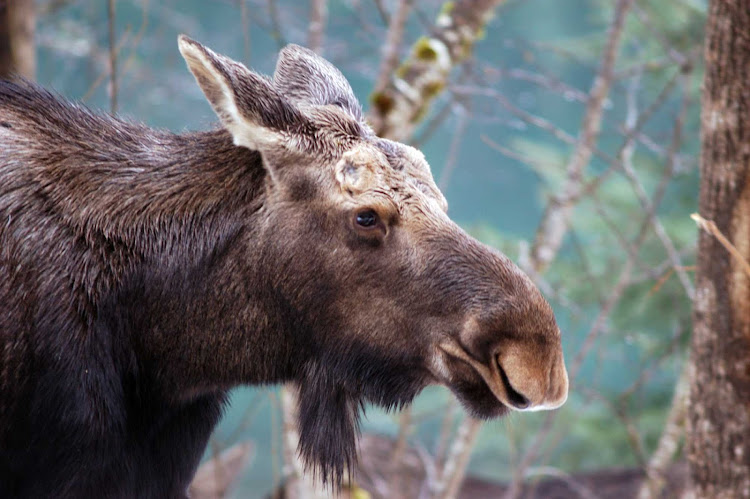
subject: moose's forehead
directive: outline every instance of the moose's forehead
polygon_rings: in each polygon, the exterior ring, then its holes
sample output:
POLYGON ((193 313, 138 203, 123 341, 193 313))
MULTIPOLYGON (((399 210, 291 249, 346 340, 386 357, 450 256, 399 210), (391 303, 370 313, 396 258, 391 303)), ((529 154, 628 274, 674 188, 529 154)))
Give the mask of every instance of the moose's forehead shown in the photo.
POLYGON ((333 105, 320 106, 300 104, 306 115, 312 118, 318 131, 313 142, 302 149, 314 152, 318 157, 339 158, 333 162, 343 162, 372 172, 370 185, 359 187, 374 189, 391 196, 397 205, 418 203, 419 199, 429 199, 436 204, 441 211, 447 211, 447 202, 435 183, 428 163, 420 151, 408 145, 375 136, 372 131, 366 124, 353 120, 351 115, 339 106, 333 105), (414 191, 420 191, 422 195, 414 196, 414 191))
POLYGON ((410 204, 417 203, 421 199, 427 198, 436 203, 441 211, 447 211, 447 201, 434 182, 430 167, 424 156, 419 150, 404 144, 377 137, 371 137, 357 144, 343 155, 342 160, 358 165, 366 165, 377 172, 376 178, 380 179, 377 185, 371 186, 376 189, 389 191, 398 204, 406 203, 410 204), (423 195, 415 196, 415 190, 423 195))

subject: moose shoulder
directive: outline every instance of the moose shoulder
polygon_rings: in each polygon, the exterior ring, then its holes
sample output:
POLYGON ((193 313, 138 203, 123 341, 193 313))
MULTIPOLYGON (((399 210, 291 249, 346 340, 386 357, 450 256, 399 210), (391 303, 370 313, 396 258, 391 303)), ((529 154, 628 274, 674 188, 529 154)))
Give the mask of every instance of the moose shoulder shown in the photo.
POLYGON ((26 82, 0 82, 0 497, 183 497, 232 386, 296 381, 300 390, 300 453, 323 479, 337 483, 354 458, 360 405, 366 401, 390 408, 408 404, 427 384, 446 384, 474 416, 489 418, 517 410, 554 409, 566 401, 568 386, 558 328, 550 307, 530 280, 506 257, 471 238, 446 216, 446 201, 437 188, 422 154, 408 146, 376 137, 363 119, 360 107, 342 73, 310 51, 291 45, 282 50, 273 79, 263 77, 183 36, 178 48, 223 125, 220 130, 177 135, 97 114, 26 82))

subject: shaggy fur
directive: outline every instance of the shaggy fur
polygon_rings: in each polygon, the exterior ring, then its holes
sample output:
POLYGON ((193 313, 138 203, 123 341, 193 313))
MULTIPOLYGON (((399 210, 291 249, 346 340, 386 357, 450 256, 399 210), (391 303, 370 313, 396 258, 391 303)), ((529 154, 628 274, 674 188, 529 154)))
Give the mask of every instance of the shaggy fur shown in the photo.
POLYGON ((495 417, 510 409, 554 408, 565 400, 567 385, 558 329, 549 306, 526 276, 505 257, 470 238, 445 215, 446 206, 419 151, 375 137, 363 121, 360 108, 343 76, 327 62, 299 46, 285 48, 272 81, 183 37, 179 48, 225 128, 179 136, 92 112, 27 82, 0 82, 0 497, 184 497, 213 427, 219 420, 228 390, 240 384, 298 383, 300 391, 300 451, 307 464, 326 482, 338 483, 355 458, 359 412, 366 401, 388 408, 404 406, 430 382, 448 385, 475 416, 495 417), (357 225, 357 215, 374 210, 378 222, 371 227, 357 225))

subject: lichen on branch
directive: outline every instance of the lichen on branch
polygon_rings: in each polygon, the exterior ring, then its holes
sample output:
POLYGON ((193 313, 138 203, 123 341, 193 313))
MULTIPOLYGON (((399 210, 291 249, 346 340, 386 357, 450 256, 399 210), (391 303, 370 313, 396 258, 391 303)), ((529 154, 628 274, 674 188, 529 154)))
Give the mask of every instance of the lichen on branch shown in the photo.
POLYGON ((484 36, 484 30, 495 9, 504 0, 460 0, 455 2, 446 2, 437 17, 430 36, 423 36, 414 43, 409 54, 382 89, 378 89, 370 96, 371 110, 368 119, 378 135, 401 141, 408 140, 418 124, 427 113, 432 102, 446 87, 451 70, 463 61, 471 54, 474 44, 484 36))

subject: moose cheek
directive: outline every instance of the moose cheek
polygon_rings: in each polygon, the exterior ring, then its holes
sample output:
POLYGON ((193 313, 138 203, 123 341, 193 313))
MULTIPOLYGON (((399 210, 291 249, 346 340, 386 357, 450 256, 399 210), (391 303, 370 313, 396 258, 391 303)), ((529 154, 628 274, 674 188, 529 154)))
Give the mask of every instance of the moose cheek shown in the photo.
POLYGON ((294 176, 286 181, 287 193, 291 201, 302 202, 311 201, 317 197, 318 193, 318 187, 313 181, 302 174, 294 176))
POLYGON ((384 242, 384 232, 377 228, 369 231, 350 230, 346 240, 347 247, 353 251, 359 251, 369 249, 376 249, 381 247, 384 242))

